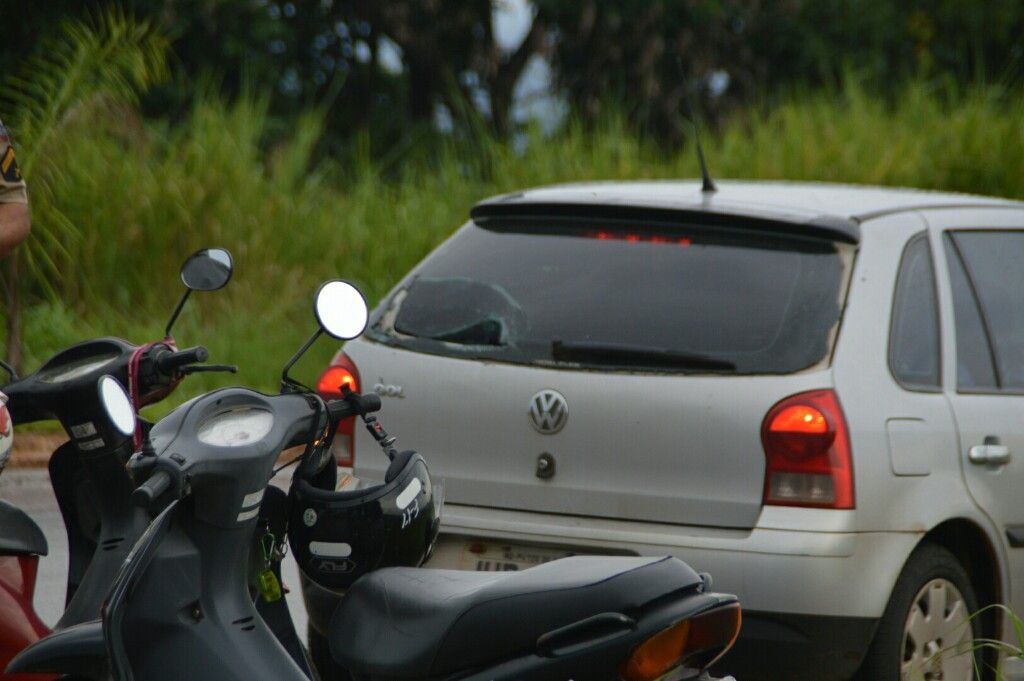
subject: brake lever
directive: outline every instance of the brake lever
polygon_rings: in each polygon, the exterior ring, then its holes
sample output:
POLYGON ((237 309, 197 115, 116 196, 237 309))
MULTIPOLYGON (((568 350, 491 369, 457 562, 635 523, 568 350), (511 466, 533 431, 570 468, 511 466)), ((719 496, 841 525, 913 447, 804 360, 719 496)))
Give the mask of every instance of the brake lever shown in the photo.
POLYGON ((205 364, 201 365, 188 365, 180 368, 178 372, 184 375, 195 373, 226 372, 224 373, 237 373, 238 369, 237 365, 217 364, 205 364))

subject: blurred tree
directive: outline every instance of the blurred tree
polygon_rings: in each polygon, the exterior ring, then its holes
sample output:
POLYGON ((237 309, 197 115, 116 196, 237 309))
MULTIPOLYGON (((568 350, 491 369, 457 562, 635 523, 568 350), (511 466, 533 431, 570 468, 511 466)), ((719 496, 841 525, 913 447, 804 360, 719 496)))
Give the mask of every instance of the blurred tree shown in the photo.
MULTIPOLYGON (((1019 86, 1024 66, 1024 1, 1002 0, 532 0, 534 19, 523 41, 511 50, 500 47, 493 28, 493 9, 506 0, 117 0, 140 16, 158 20, 171 35, 176 79, 146 97, 146 112, 175 119, 190 107, 201 84, 207 79, 228 95, 249 89, 268 96, 273 117, 269 135, 285 135, 300 113, 315 105, 326 112, 327 142, 335 152, 356 132, 368 131, 374 156, 405 148, 437 132, 433 119, 442 109, 457 127, 484 120, 499 134, 510 132, 514 88, 533 54, 544 54, 555 66, 557 91, 587 120, 625 106, 636 125, 668 142, 679 142, 678 113, 689 98, 714 121, 735 105, 770 97, 781 89, 832 82, 851 68, 874 87, 896 91, 908 76, 998 80, 1019 86)), ((45 3, 0 2, 0 23, 7 31, 0 49, 0 63, 8 64, 37 49, 41 37, 61 19, 79 17, 88 5, 77 0, 49 0, 45 3)))
POLYGON ((88 124, 89 116, 98 111, 108 113, 119 104, 136 101, 139 93, 167 77, 166 40, 147 22, 138 22, 117 9, 97 14, 85 22, 65 22, 60 31, 43 42, 42 48, 3 72, 0 81, 0 108, 18 146, 19 165, 28 185, 33 226, 29 239, 6 259, 3 276, 7 330, 6 345, 8 362, 21 371, 21 297, 26 291, 58 298, 64 267, 69 257, 68 243, 78 238, 77 228, 64 213, 56 198, 66 181, 68 159, 61 135, 70 126, 88 124))
POLYGON ((735 104, 771 96, 776 89, 836 82, 849 68, 877 88, 894 92, 911 76, 952 77, 963 83, 975 79, 1000 80, 1019 87, 1024 69, 1024 4, 1018 0, 957 1, 949 0, 617 0, 566 2, 562 0, 534 0, 544 21, 554 27, 556 72, 572 103, 587 119, 596 119, 605 109, 626 106, 634 123, 666 141, 679 142, 678 114, 689 98, 713 120, 735 104))

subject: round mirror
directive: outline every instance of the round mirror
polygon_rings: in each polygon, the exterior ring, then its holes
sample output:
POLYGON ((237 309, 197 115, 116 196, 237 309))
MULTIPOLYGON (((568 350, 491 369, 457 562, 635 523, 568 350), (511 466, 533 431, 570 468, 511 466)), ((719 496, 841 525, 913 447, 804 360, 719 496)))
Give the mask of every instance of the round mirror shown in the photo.
POLYGON ((110 375, 103 375, 98 382, 100 400, 110 421, 116 429, 126 436, 134 435, 136 423, 136 415, 130 399, 120 382, 110 375))
POLYGON ((368 308, 365 300, 358 288, 348 282, 341 280, 331 280, 322 285, 318 291, 315 300, 315 314, 322 329, 332 337, 342 340, 349 340, 361 335, 368 321, 368 308))
POLYGON ((186 260, 181 269, 181 278, 186 287, 192 290, 211 291, 222 288, 230 279, 233 269, 233 260, 227 249, 217 248, 199 250, 186 260))

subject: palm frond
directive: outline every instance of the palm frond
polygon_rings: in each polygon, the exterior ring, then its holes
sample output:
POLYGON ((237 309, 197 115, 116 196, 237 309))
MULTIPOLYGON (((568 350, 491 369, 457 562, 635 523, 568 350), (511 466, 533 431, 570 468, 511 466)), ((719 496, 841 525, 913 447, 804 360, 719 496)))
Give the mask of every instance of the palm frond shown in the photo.
POLYGON ((64 24, 56 34, 44 40, 39 50, 6 76, 0 89, 0 109, 15 138, 20 167, 29 187, 33 216, 33 235, 22 250, 28 273, 45 295, 56 295, 54 283, 61 280, 66 266, 73 262, 73 248, 80 230, 61 210, 62 190, 68 183, 65 170, 73 161, 62 141, 69 127, 78 123, 88 124, 89 114, 113 103, 135 103, 142 92, 167 77, 168 40, 148 22, 141 22, 115 7, 97 13, 85 22, 64 24))

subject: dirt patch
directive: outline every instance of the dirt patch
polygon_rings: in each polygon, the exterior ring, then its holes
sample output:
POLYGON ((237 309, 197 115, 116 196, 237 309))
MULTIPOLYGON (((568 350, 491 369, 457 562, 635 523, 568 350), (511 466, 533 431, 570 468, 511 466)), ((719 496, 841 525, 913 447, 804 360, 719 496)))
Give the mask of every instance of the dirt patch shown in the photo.
POLYGON ((7 465, 12 468, 45 468, 53 451, 68 439, 65 433, 15 433, 14 442, 11 457, 7 465))

